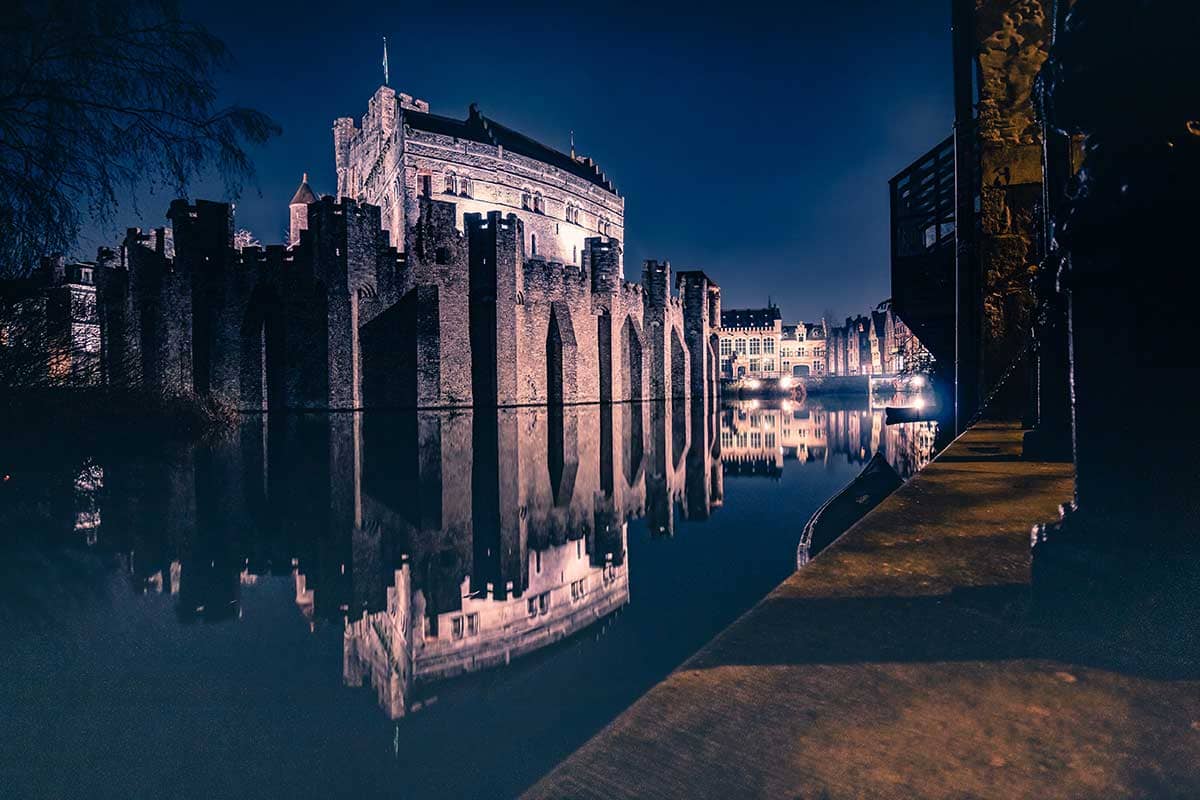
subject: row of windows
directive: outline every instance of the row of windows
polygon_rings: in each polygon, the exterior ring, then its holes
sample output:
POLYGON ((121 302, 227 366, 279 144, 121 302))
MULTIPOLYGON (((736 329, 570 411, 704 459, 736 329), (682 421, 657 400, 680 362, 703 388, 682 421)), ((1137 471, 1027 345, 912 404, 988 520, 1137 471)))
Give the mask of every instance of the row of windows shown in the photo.
POLYGON ((723 338, 720 342, 720 354, 724 356, 731 355, 735 349, 738 354, 745 355, 775 354, 775 340, 771 338, 739 338, 735 339, 723 338))
POLYGON ((452 618, 451 623, 452 638, 456 640, 464 638, 464 635, 470 637, 477 636, 479 632, 479 617, 478 613, 471 613, 464 616, 456 616, 452 618))
POLYGON ((450 171, 445 174, 444 193, 449 194, 470 197, 473 195, 473 182, 469 177, 465 176, 458 177, 454 172, 450 171))
POLYGON ((521 199, 522 209, 533 211, 536 213, 545 213, 545 202, 543 197, 540 192, 533 192, 531 193, 529 189, 525 189, 522 194, 521 199))
POLYGON ((532 618, 540 614, 543 615, 547 613, 550 607, 550 592, 544 592, 538 595, 528 598, 527 603, 527 615, 532 618))
POLYGON ((731 432, 722 431, 721 439, 723 448, 731 448, 735 446, 745 448, 762 449, 765 445, 766 449, 774 449, 776 445, 776 437, 774 433, 763 434, 759 432, 740 432, 735 435, 731 432))
MULTIPOLYGON (((447 171, 444 176, 444 193, 464 197, 473 197, 473 180, 467 176, 460 176, 452 171, 447 171)), ((545 199, 540 192, 524 188, 521 197, 521 209, 546 214, 545 199)), ((418 175, 418 193, 427 197, 432 195, 432 177, 427 174, 418 175)), ((568 203, 566 207, 565 218, 567 222, 582 226, 580 209, 568 203)), ((604 217, 598 217, 595 230, 601 235, 611 236, 612 222, 604 217)))

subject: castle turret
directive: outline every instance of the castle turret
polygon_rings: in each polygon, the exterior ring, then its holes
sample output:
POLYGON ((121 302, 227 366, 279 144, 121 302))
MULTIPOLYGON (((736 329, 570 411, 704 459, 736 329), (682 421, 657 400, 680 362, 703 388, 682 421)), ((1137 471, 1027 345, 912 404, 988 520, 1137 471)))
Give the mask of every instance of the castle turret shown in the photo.
POLYGON ((601 237, 585 238, 582 265, 591 277, 591 290, 593 294, 613 295, 618 291, 621 281, 621 248, 619 242, 601 237))
POLYGON ((646 293, 646 308, 665 309, 670 292, 671 268, 669 262, 659 262, 655 260, 645 260, 643 266, 642 283, 646 293))
POLYGON ((685 343, 691 355, 690 365, 689 388, 692 398, 714 397, 720 384, 717 374, 716 339, 713 329, 714 318, 719 328, 719 304, 720 290, 716 283, 703 272, 698 270, 679 271, 677 278, 678 289, 682 302, 685 343), (715 316, 712 307, 717 306, 715 316))
POLYGON ((517 215, 502 216, 499 211, 491 211, 485 217, 477 213, 466 214, 464 218, 469 244, 469 286, 473 397, 477 405, 510 405, 519 402, 517 372, 507 366, 520 364, 518 328, 518 306, 523 304, 524 227, 517 215))
POLYGON ((347 117, 342 117, 334 120, 333 132, 337 181, 336 193, 337 197, 354 196, 351 187, 353 182, 351 174, 352 152, 351 144, 357 132, 354 119, 347 117))
POLYGON ((289 246, 298 246, 300 238, 300 232, 307 229, 308 223, 308 212, 307 208, 310 203, 316 202, 318 198, 309 185, 307 173, 303 173, 302 181, 289 204, 290 229, 289 236, 289 246))

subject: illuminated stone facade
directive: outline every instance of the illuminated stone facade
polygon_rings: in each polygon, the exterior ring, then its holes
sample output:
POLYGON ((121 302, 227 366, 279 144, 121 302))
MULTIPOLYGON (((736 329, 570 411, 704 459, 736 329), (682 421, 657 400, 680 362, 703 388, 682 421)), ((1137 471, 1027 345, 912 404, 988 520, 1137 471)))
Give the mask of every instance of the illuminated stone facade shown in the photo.
POLYGON ((0 387, 75 387, 100 385, 104 379, 101 356, 101 316, 97 304, 97 282, 108 268, 94 263, 66 263, 61 259, 45 259, 40 267, 28 278, 0 283, 0 387))
POLYGON ((782 339, 782 319, 778 308, 772 306, 764 309, 731 309, 722 311, 719 351, 721 376, 728 379, 752 379, 775 380, 780 377, 780 347, 782 339))
POLYGON ((800 323, 783 326, 779 350, 781 374, 796 378, 817 377, 825 374, 826 363, 827 327, 824 321, 820 323, 800 323))
MULTIPOLYGON (((461 214, 499 212, 503 215, 514 214, 522 223, 524 253, 557 263, 580 265, 588 238, 598 237, 624 241, 624 200, 592 159, 557 151, 500 124, 471 107, 465 120, 430 113, 428 103, 382 85, 370 100, 358 126, 349 116, 334 121, 334 146, 337 174, 337 196, 379 206, 392 245, 402 252, 406 246, 404 232, 419 220, 422 197, 455 202, 461 214)), ((617 277, 623 277, 623 263, 619 262, 617 277)), ((460 217, 455 224, 464 231, 460 217)))

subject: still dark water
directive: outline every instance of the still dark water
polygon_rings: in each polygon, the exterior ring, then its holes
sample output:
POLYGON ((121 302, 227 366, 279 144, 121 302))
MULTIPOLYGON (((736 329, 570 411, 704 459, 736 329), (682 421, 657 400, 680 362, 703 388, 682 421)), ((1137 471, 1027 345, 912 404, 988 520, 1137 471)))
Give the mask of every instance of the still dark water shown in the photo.
POLYGON ((190 446, 129 442, 93 455, 25 454, 6 459, 0 520, 0 795, 7 797, 503 797, 515 795, 553 767, 794 570, 798 537, 807 518, 880 450, 906 476, 934 455, 935 422, 888 426, 864 398, 857 403, 743 404, 708 412, 701 407, 655 404, 463 413, 301 415, 245 418, 232 436, 190 446))

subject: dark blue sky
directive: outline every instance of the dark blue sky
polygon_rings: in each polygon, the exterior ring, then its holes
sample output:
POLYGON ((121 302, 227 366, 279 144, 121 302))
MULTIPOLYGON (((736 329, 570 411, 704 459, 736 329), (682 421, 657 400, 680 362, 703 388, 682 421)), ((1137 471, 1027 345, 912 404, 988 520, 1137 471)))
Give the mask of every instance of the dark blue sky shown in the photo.
MULTIPOLYGON (((463 117, 472 101, 491 117, 565 151, 573 128, 578 152, 595 157, 626 199, 626 274, 636 281, 644 258, 667 258, 675 268, 702 268, 721 284, 725 307, 762 306, 770 294, 788 320, 862 312, 890 294, 887 179, 949 133, 952 118, 948 0, 909 0, 903 3, 851 0, 832 3, 677 5, 558 2, 533 4, 433 2, 184 2, 185 12, 227 41, 237 63, 219 79, 227 101, 261 108, 282 124, 285 133, 256 154, 257 186, 248 186, 238 205, 238 223, 267 243, 283 239, 288 201, 305 170, 319 194, 336 190, 330 127, 335 116, 360 116, 381 80, 381 35, 388 35, 392 87, 429 101, 434 112, 463 117)), ((166 200, 145 200, 145 224, 161 224, 166 200)), ((193 194, 218 199, 222 190, 200 184, 193 194)))

